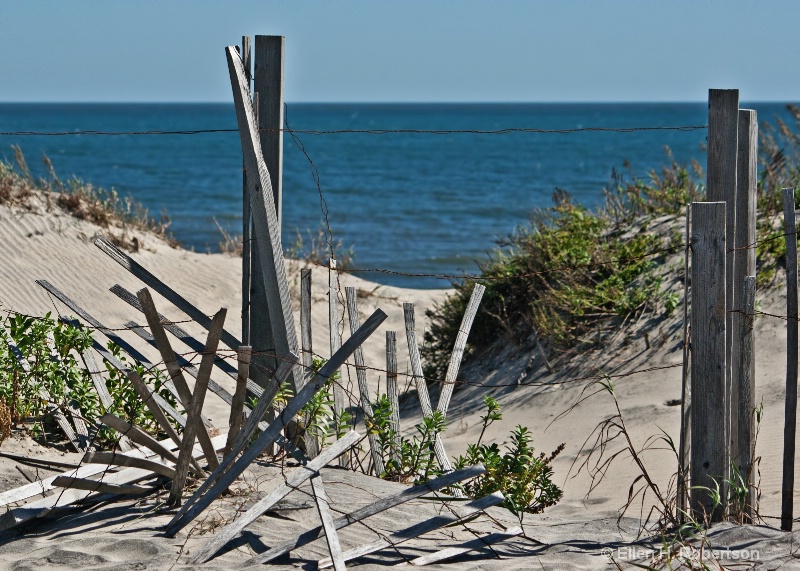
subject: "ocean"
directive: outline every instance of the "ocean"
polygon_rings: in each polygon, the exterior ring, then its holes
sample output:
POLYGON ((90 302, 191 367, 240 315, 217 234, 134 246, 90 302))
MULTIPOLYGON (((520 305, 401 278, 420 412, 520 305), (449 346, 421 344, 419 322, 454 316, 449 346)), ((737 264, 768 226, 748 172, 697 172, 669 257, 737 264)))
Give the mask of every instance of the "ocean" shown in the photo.
MULTIPOLYGON (((527 221, 532 209, 550 206, 554 189, 563 189, 589 208, 600 204, 613 169, 630 164, 630 176, 643 177, 666 162, 666 146, 681 163, 695 158, 705 167, 706 129, 688 131, 650 130, 628 132, 588 131, 571 133, 443 134, 414 133, 298 135, 317 171, 334 238, 354 251, 356 267, 380 267, 407 273, 448 274, 477 271, 476 262, 485 259, 497 241, 527 221)), ((48 155, 61 179, 74 176, 142 202, 154 215, 166 210, 172 220, 170 230, 184 246, 200 251, 217 251, 221 236, 213 219, 232 232, 241 233, 242 215, 241 150, 237 133, 108 136, 80 135, 80 131, 168 131, 236 128, 235 114, 232 104, 91 104, 0 104, 0 131, 70 131, 70 136, 0 136, 0 156, 13 160, 11 145, 20 145, 35 175, 46 175, 40 157, 48 155)), ((511 128, 556 129, 691 126, 707 124, 707 106, 703 103, 626 103, 622 104, 289 104, 288 117, 292 129, 323 130, 363 129, 492 130, 511 128)), ((295 242, 299 232, 307 242, 325 224, 310 162, 288 135, 284 136, 283 222, 282 237, 285 247, 295 242)), ((368 273, 366 278, 390 285, 426 288, 449 287, 447 279, 368 273)), ((758 111, 760 122, 786 115, 783 103, 742 104, 758 111)))

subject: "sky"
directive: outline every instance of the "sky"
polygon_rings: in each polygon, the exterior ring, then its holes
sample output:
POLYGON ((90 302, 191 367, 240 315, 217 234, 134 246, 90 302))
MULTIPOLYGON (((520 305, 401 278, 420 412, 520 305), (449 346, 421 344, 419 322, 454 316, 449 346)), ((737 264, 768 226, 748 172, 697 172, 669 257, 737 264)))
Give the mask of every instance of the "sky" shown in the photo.
POLYGON ((379 1, 264 0, 244 1, 112 1, 0 0, 0 102, 226 102, 232 100, 223 47, 240 43, 242 35, 285 35, 285 99, 290 102, 547 102, 602 101, 704 101, 709 88, 739 88, 742 101, 797 101, 800 97, 800 3, 796 0, 663 0, 440 1, 426 0, 379 1))

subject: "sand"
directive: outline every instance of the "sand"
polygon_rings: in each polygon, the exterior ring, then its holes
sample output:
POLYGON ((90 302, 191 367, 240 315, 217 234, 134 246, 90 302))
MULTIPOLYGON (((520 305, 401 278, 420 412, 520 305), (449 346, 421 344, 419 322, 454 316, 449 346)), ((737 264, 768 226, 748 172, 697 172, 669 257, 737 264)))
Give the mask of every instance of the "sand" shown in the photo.
MULTIPOLYGON (((680 314, 668 320, 642 323, 628 335, 610 333, 600 347, 554 362, 554 372, 548 372, 539 354, 521 341, 508 338, 463 370, 462 378, 471 382, 455 392, 443 441, 450 455, 460 454, 479 436, 482 394, 494 394, 503 406, 503 419, 489 429, 486 440, 502 442, 516 423, 531 427, 536 448, 547 453, 563 442, 567 447, 554 463, 556 481, 564 488, 564 499, 543 515, 525 517, 525 538, 507 542, 494 551, 508 559, 498 560, 488 549, 457 560, 465 568, 614 568, 602 550, 609 548, 624 567, 632 556, 646 562, 653 542, 636 542, 639 513, 633 509, 617 524, 618 512, 637 473, 630 459, 620 459, 588 498, 589 475, 576 469, 585 458, 592 442, 585 443, 598 422, 613 414, 613 403, 607 394, 593 395, 565 416, 559 416, 584 395, 588 382, 575 379, 596 375, 599 368, 614 376, 639 369, 656 369, 614 380, 625 421, 638 447, 662 429, 677 442, 681 370, 680 314), (646 348, 643 331, 650 330, 651 349, 646 348)), ((33 281, 46 278, 109 327, 119 328, 128 320, 145 321, 107 290, 117 282, 134 293, 142 285, 90 242, 102 229, 59 212, 0 207, 0 301, 3 309, 35 315, 65 310, 33 281)), ((214 533, 214 517, 233 517, 216 504, 204 516, 206 521, 189 536, 185 532, 172 541, 154 532, 167 516, 153 513, 154 497, 46 519, 0 538, 0 568, 182 568, 203 533, 214 533)), ((762 526, 716 525, 708 535, 714 549, 759 549, 756 569, 792 565, 792 535, 775 530, 779 513, 785 370, 785 321, 763 316, 756 321, 756 399, 765 405, 759 440, 762 526)), ((223 305, 229 309, 226 329, 239 337, 241 260, 224 254, 204 254, 175 249, 155 237, 138 234, 140 248, 133 258, 209 315, 223 305)), ((401 384, 409 367, 403 325, 402 303, 416 303, 419 337, 425 326, 424 310, 446 297, 447 290, 418 290, 381 286, 344 273, 340 282, 358 288, 362 320, 379 306, 389 318, 364 346, 367 366, 385 368, 385 330, 397 330, 401 384)), ((208 567, 231 568, 275 541, 276 521, 297 530, 317 524, 318 516, 305 497, 298 491, 285 500, 306 505, 264 516, 248 530, 240 547, 211 562, 208 567)), ((332 488, 335 507, 348 510, 399 485, 331 469, 323 477, 332 488)), ((328 354, 327 269, 315 267, 313 277, 313 328, 315 353, 328 354)), ((36 455, 77 464, 78 455, 42 447, 20 434, 0 446, 0 452, 36 455)), ((666 488, 677 467, 673 453, 661 447, 643 454, 648 469, 660 487, 666 488)), ((429 539, 399 555, 392 550, 353 562, 366 567, 396 562, 433 548, 429 539)), ((263 467, 264 473, 248 475, 252 484, 244 504, 282 481, 275 468, 263 467)), ((282 561, 287 565, 313 568, 311 561, 326 555, 323 541, 282 561)), ((27 483, 13 461, 0 457, 0 489, 27 483)), ((785 314, 785 297, 779 288, 758 294, 762 312, 785 314)), ((218 426, 226 426, 228 409, 220 399, 209 397, 203 412, 218 426)), ((423 514, 422 507, 389 512, 382 522, 390 530, 423 514)), ((419 417, 413 396, 404 403, 403 429, 410 432, 419 417)), ((300 262, 287 263, 295 310, 298 304, 300 262)), ((179 321, 186 318, 155 294, 156 305, 166 316, 179 321)), ((156 352, 131 334, 125 337, 156 362, 156 352)), ((346 548, 367 539, 363 530, 342 537, 346 548)), ((383 373, 369 372, 372 391, 386 385, 383 373)), ((515 521, 505 510, 492 509, 493 516, 509 525, 515 521)), ((222 374, 213 378, 232 391, 232 382, 222 374)), ((192 324, 183 325, 202 340, 205 332, 192 324)), ((347 368, 343 377, 355 384, 347 368)))

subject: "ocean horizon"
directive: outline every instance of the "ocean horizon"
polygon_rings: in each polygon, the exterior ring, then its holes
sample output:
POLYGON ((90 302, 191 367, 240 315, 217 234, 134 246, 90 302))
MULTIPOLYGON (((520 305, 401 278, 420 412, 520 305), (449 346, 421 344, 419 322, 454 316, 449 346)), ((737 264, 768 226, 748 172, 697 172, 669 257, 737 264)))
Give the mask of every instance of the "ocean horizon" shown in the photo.
MULTIPOLYGON (((635 178, 646 178, 649 172, 668 162, 667 146, 678 163, 696 160, 705 167, 706 130, 662 130, 666 127, 699 126, 707 124, 707 103, 289 103, 286 112, 292 130, 359 130, 492 131, 523 128, 548 130, 658 128, 631 132, 589 131, 562 133, 509 132, 505 134, 449 133, 350 133, 297 135, 319 175, 319 190, 309 160, 288 135, 284 135, 283 218, 282 238, 285 248, 295 242, 298 232, 306 239, 325 224, 320 203, 321 189, 334 237, 355 252, 355 266, 384 268, 408 273, 439 274, 474 273, 496 241, 526 222, 533 209, 550 206, 553 192, 562 188, 587 207, 599 206, 614 169, 635 178)), ((215 252, 222 237, 213 220, 232 233, 242 233, 241 146, 236 132, 200 133, 193 135, 80 135, 80 131, 167 131, 236 129, 235 113, 231 103, 0 103, 0 132, 70 132, 68 136, 0 136, 0 157, 13 161, 12 145, 20 145, 35 176, 47 176, 40 157, 47 154, 62 180, 73 176, 139 201, 155 215, 165 210, 173 221, 170 230, 185 247, 215 252)), ((448 280, 370 273, 363 276, 381 283, 409 287, 449 287, 448 280)), ((760 122, 789 117, 782 102, 746 102, 740 107, 757 109, 760 122)))

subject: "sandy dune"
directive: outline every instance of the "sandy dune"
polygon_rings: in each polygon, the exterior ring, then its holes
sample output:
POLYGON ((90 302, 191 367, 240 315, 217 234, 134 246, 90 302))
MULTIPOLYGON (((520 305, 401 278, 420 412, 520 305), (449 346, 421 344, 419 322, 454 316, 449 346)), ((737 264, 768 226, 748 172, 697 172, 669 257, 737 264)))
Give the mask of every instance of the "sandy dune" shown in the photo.
MULTIPOLYGON (((585 471, 566 479, 571 466, 584 460, 588 445, 583 444, 598 422, 612 414, 613 404, 607 394, 594 395, 565 416, 558 417, 582 396, 589 381, 574 380, 597 374, 599 368, 613 376, 640 369, 655 369, 614 380, 626 423, 638 446, 662 429, 678 442, 679 407, 669 402, 680 398, 680 317, 651 325, 652 349, 646 349, 641 328, 602 347, 556 364, 552 374, 542 366, 541 358, 511 341, 465 368, 462 377, 469 382, 455 392, 444 441, 450 455, 461 454, 480 432, 481 395, 491 393, 501 401, 504 417, 486 437, 501 442, 516 423, 531 427, 536 448, 548 452, 564 441, 566 449, 555 463, 556 481, 564 484, 564 500, 542 516, 526 517, 526 539, 506 543, 500 551, 508 562, 487 559, 489 552, 463 557, 460 565, 470 568, 606 568, 609 563, 601 548, 626 546, 636 539, 637 520, 626 518, 617 527, 616 516, 637 473, 627 458, 616 463, 590 497, 585 497, 590 481, 585 471)), ((119 328, 128 320, 145 320, 107 290, 117 282, 134 293, 142 285, 90 242, 99 229, 60 213, 0 207, 0 301, 3 309, 36 315, 65 310, 33 281, 44 278, 62 290, 108 327, 119 328)), ((164 522, 147 511, 154 499, 126 504, 111 504, 93 512, 73 514, 59 520, 40 522, 21 536, 13 534, 0 539, 0 568, 180 568, 196 537, 154 538, 153 528, 164 522)), ((226 328, 237 337, 240 333, 241 260, 222 254, 201 254, 171 248, 156 238, 140 235, 141 249, 132 257, 208 314, 225 305, 229 310, 226 328)), ((785 321, 762 316, 757 322, 757 400, 763 400, 765 413, 759 436, 761 511, 765 524, 776 526, 779 509, 785 368, 785 321)), ((385 330, 397 330, 400 374, 410 370, 403 329, 402 302, 416 303, 419 338, 425 325, 424 310, 447 294, 444 290, 423 291, 380 286, 343 273, 341 283, 359 288, 362 320, 378 306, 388 314, 388 320, 364 346, 367 365, 382 370, 385 365, 385 330)), ((766 568, 790 558, 790 536, 766 527, 719 526, 711 534, 715 547, 749 545, 752 538, 762 549, 758 563, 766 568)), ((313 325, 315 353, 328 354, 327 269, 313 269, 313 325)), ((271 517, 264 517, 246 536, 240 547, 212 563, 226 569, 269 545, 271 517)), ((329 469, 325 479, 351 479, 359 494, 349 498, 343 490, 337 497, 343 510, 395 485, 329 469)), ((662 448, 645 454, 646 465, 661 488, 665 488, 676 468, 673 453, 662 448)), ((6 442, 0 451, 53 456, 77 464, 77 455, 49 451, 23 437, 6 442)), ((13 461, 0 458, 0 485, 5 489, 26 482, 13 461)), ((785 314, 785 296, 777 289, 759 297, 761 311, 785 314)), ((226 424, 228 408, 220 399, 209 397, 204 411, 218 427, 226 424)), ((274 514, 302 526, 316 521, 316 511, 307 507, 274 514)), ((403 412, 403 427, 409 432, 419 417, 411 396, 403 412)), ((297 555, 296 563, 325 556, 324 543, 318 542, 311 551, 297 555)), ((169 317, 181 321, 184 317, 156 294, 156 306, 169 317)), ((295 305, 299 283, 299 263, 291 262, 289 272, 295 305)), ((153 350, 130 333, 124 337, 152 359, 159 360, 153 350)), ((402 561, 387 549, 386 558, 358 560, 366 566, 402 561)), ((369 372, 372 391, 386 382, 381 373, 369 372)), ((234 385, 225 375, 215 374, 215 380, 232 391, 234 385)), ((184 326, 202 340, 205 332, 192 324, 184 326)), ((347 368, 343 378, 355 384, 354 374, 347 368)), ((269 488, 271 480, 262 478, 259 485, 269 488)), ((211 519, 203 533, 214 533, 211 519)), ((412 512, 398 517, 411 522, 412 512)), ((417 549, 431 549, 423 540, 417 549)), ((348 545, 363 536, 354 535, 348 545)))

